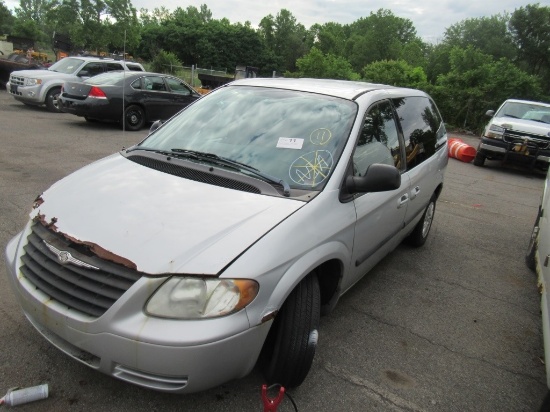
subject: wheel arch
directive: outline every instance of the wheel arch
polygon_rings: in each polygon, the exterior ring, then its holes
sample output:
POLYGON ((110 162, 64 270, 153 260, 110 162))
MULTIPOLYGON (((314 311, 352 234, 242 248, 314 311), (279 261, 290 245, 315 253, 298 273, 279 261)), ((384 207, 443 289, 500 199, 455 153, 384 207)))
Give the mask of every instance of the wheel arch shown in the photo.
POLYGON ((251 324, 259 324, 273 318, 280 309, 290 294, 303 279, 313 274, 317 276, 319 284, 321 297, 321 314, 327 314, 334 308, 339 298, 343 276, 347 268, 345 262, 349 262, 351 252, 340 242, 335 241, 320 246, 310 251, 288 267, 282 275, 272 281, 276 283, 266 306, 259 308, 260 314, 251 308, 249 313, 251 324))

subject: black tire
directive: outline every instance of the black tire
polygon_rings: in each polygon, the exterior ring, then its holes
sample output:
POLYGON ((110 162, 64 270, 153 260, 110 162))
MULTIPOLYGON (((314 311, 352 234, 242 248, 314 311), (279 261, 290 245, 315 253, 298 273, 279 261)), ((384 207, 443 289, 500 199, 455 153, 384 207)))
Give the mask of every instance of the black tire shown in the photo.
POLYGON ((476 166, 480 166, 480 167, 484 166, 485 161, 486 157, 479 151, 477 151, 476 155, 473 161, 473 164, 476 166))
POLYGON ((59 105, 59 99, 61 91, 61 89, 57 87, 52 89, 47 93, 45 101, 46 106, 50 112, 58 113, 62 113, 59 105))
POLYGON ((532 270, 536 272, 536 255, 538 238, 539 224, 541 212, 540 214, 540 210, 535 221, 533 228, 528 248, 526 253, 525 260, 527 267, 532 270))
POLYGON ((91 118, 87 117, 89 116, 84 116, 85 121, 88 122, 93 123, 97 122, 97 119, 91 118))
POLYGON ((145 122, 145 113, 143 109, 139 106, 135 105, 130 105, 132 106, 127 107, 124 114, 124 125, 126 130, 131 131, 138 131, 144 126, 145 122))
POLYGON ((264 375, 269 384, 277 383, 288 388, 297 387, 304 381, 311 367, 316 349, 320 316, 320 291, 317 277, 314 273, 309 275, 299 283, 286 300, 275 319, 262 350, 261 361, 264 375))
POLYGON ((550 389, 546 394, 544 398, 541 406, 539 410, 541 412, 546 412, 550 411, 550 389))
POLYGON ((415 247, 419 247, 424 245, 426 241, 430 231, 435 213, 436 203, 436 198, 434 194, 430 200, 422 216, 422 217, 408 237, 405 239, 406 243, 410 245, 415 247))

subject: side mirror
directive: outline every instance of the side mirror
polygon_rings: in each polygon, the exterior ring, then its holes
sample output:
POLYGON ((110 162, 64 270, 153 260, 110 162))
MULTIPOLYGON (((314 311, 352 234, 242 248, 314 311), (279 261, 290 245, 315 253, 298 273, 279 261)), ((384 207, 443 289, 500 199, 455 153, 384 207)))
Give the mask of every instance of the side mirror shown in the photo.
POLYGON ((494 110, 489 110, 484 114, 488 117, 493 117, 495 112, 494 110))
POLYGON ((78 77, 87 78, 91 77, 90 76, 90 75, 89 71, 85 70, 83 70, 78 73, 78 77))
POLYGON ((156 120, 151 126, 149 130, 149 134, 153 133, 153 132, 161 126, 164 122, 165 121, 160 120, 156 120))
POLYGON ((401 186, 401 175, 398 169, 392 165, 384 164, 371 164, 368 168, 364 176, 348 176, 346 180, 346 185, 347 189, 350 194, 356 193, 377 192, 389 191, 397 189, 401 186))

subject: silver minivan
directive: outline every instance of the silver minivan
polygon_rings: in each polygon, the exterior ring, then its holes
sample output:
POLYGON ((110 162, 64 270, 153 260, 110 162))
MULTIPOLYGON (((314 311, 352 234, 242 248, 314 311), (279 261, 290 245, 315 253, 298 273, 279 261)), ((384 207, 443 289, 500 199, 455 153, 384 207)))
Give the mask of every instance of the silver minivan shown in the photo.
POLYGON ((5 247, 9 282, 27 318, 46 339, 74 359, 111 376, 145 387, 167 392, 186 393, 203 390, 246 375, 258 364, 268 382, 293 387, 300 385, 310 369, 318 342, 323 343, 318 319, 333 309, 339 298, 402 241, 421 247, 428 236, 448 161, 446 129, 435 104, 423 91, 374 84, 331 80, 258 78, 233 81, 196 101, 136 145, 94 163, 57 182, 36 199, 27 226, 5 247))

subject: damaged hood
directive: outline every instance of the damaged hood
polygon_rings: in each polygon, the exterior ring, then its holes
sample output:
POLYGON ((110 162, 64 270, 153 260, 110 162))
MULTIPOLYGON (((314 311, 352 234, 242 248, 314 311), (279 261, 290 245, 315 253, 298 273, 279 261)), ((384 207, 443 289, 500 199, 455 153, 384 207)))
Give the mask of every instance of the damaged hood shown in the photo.
POLYGON ((289 199, 248 193, 189 180, 150 169, 128 160, 118 153, 92 164, 57 182, 41 196, 30 217, 41 220, 69 239, 92 246, 90 250, 102 250, 102 255, 148 274, 160 274, 175 273, 215 275, 277 224, 302 206, 305 202, 289 199))

